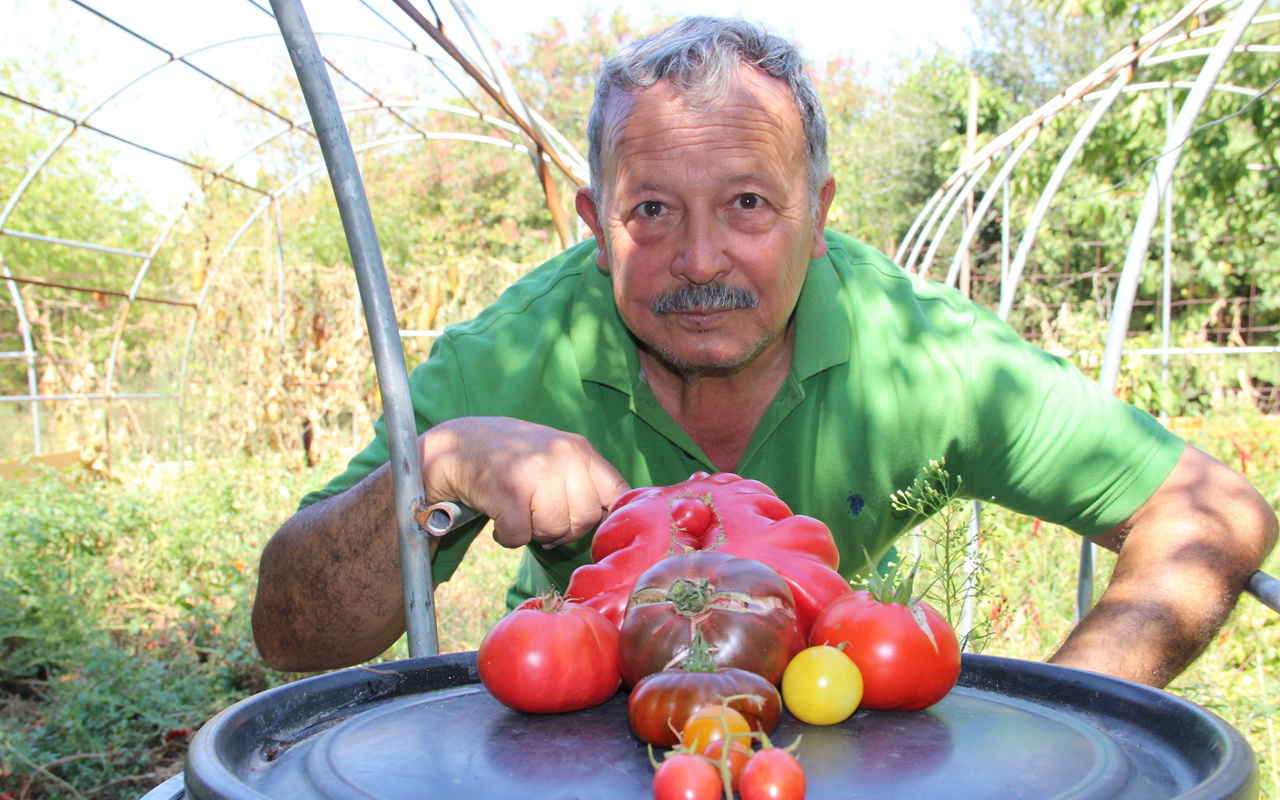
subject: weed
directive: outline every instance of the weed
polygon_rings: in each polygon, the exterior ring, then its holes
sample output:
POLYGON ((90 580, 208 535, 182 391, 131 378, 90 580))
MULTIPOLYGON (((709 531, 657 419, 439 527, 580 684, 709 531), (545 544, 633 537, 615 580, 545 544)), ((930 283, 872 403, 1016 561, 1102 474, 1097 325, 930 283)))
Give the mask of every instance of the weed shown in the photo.
POLYGON ((981 519, 979 506, 959 500, 963 477, 948 473, 944 460, 931 461, 909 489, 897 491, 890 498, 893 511, 922 521, 913 534, 913 550, 919 554, 921 572, 918 585, 924 585, 923 598, 931 603, 957 632, 964 652, 981 652, 984 643, 992 634, 995 614, 989 613, 996 608, 989 586, 984 579, 986 560, 980 546, 984 536, 979 530, 981 519))

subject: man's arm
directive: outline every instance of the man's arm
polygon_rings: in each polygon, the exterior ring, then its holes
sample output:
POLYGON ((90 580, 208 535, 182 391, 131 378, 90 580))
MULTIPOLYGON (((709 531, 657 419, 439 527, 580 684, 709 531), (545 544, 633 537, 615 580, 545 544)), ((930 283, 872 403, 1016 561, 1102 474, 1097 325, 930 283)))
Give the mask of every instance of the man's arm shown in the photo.
POLYGON ((1163 688, 1204 651, 1228 616, 1249 578, 1257 571, 1277 540, 1277 517, 1266 501, 1242 476, 1200 450, 1187 445, 1176 467, 1156 492, 1128 521, 1092 541, 1119 553, 1112 578, 1098 602, 1049 661, 1103 673, 1163 688))
MULTIPOLYGON (((252 618, 256 645, 269 664, 284 671, 310 671, 348 666, 373 658, 392 645, 405 628, 397 534, 390 472, 385 464, 349 490, 299 511, 278 530, 263 550, 252 618)), ((419 436, 425 494, 430 501, 454 501, 468 506, 493 519, 496 541, 510 548, 535 543, 546 548, 576 540, 594 530, 616 498, 629 488, 621 476, 582 437, 508 418, 465 418, 444 423, 419 436)))

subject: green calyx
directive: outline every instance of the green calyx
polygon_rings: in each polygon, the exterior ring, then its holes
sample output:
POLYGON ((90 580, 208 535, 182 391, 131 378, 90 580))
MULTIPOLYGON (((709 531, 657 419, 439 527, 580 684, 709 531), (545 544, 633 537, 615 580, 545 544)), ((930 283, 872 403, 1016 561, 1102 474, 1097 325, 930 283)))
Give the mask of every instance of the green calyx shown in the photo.
POLYGON ((670 603, 679 614, 690 617, 703 613, 709 605, 714 589, 707 578, 694 579, 680 578, 673 582, 670 588, 664 596, 665 601, 670 603))
POLYGON ((886 603, 895 603, 910 606, 920 599, 912 596, 914 582, 919 566, 918 559, 905 576, 900 575, 904 564, 900 562, 894 565, 887 575, 882 576, 875 562, 867 550, 863 547, 869 568, 868 577, 868 589, 876 600, 886 603))

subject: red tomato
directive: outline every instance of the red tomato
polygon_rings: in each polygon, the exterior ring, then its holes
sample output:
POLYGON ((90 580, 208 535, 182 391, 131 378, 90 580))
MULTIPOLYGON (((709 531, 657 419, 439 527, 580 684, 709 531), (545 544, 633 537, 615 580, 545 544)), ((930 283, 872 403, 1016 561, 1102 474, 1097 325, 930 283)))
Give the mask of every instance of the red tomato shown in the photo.
POLYGON ((674 747, 680 740, 679 733, 693 713, 704 706, 721 703, 724 698, 740 695, 726 704, 746 717, 751 730, 761 730, 767 734, 775 728, 781 713, 782 702, 776 687, 760 676, 743 670, 731 669, 702 672, 674 669, 652 674, 639 682, 633 689, 628 700, 628 717, 633 730, 644 742, 662 747, 674 747), (755 702, 752 697, 760 698, 760 702, 755 702))
POLYGON ((533 713, 556 713, 583 709, 602 703, 617 691, 621 678, 617 661, 618 633, 616 628, 596 610, 557 598, 532 598, 497 623, 484 637, 478 651, 479 675, 484 686, 498 701, 513 709, 533 713))
POLYGON ((772 747, 760 750, 753 755, 743 769, 739 782, 740 800, 803 800, 806 790, 806 777, 803 769, 795 757, 788 751, 772 747))
POLYGON ((957 682, 961 664, 960 648, 953 629, 926 601, 881 602, 869 591, 859 591, 835 599, 817 616, 810 637, 811 645, 845 643, 844 652, 860 670, 865 688, 860 706, 867 709, 911 711, 922 709, 940 701, 957 682))
POLYGON ((794 514, 765 484, 733 474, 696 472, 687 480, 671 486, 633 489, 617 500, 591 540, 592 564, 580 567, 573 572, 566 594, 602 611, 614 623, 620 625, 636 578, 650 566, 669 555, 694 551, 716 551, 760 561, 778 572, 791 590, 802 637, 807 637, 813 619, 832 598, 851 591, 847 581, 838 574, 839 553, 828 527, 814 518, 794 514))
POLYGON ((624 680, 633 687, 642 677, 672 667, 689 654, 695 632, 705 639, 717 666, 743 669, 760 674, 776 686, 801 642, 790 588, 773 569, 759 562, 718 552, 693 552, 664 558, 642 573, 635 584, 622 625, 618 659, 624 680))
POLYGON ((669 757, 660 765, 655 773, 653 785, 655 800, 719 800, 722 789, 722 781, 717 769, 707 759, 692 753, 679 753, 669 757))
POLYGON ((738 791, 741 777, 745 766, 752 757, 752 751, 749 745, 745 741, 738 739, 727 740, 722 738, 711 742, 702 749, 702 755, 716 763, 717 767, 721 769, 727 769, 730 775, 730 787, 732 791, 738 791), (727 755, 725 755, 725 741, 729 742, 727 755))

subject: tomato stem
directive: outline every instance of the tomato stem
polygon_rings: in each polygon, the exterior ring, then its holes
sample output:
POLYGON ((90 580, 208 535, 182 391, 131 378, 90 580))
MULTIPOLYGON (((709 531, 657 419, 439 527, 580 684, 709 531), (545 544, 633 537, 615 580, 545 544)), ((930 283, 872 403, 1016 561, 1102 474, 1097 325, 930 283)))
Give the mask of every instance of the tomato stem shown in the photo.
POLYGON ((714 659, 709 645, 698 628, 689 646, 688 655, 680 662, 679 668, 687 672, 716 672, 719 668, 714 659))
POLYGON ((664 597, 666 601, 670 603, 677 612, 686 617, 693 617, 705 612, 710 602, 714 589, 708 578, 691 579, 681 578, 674 581, 664 597))

